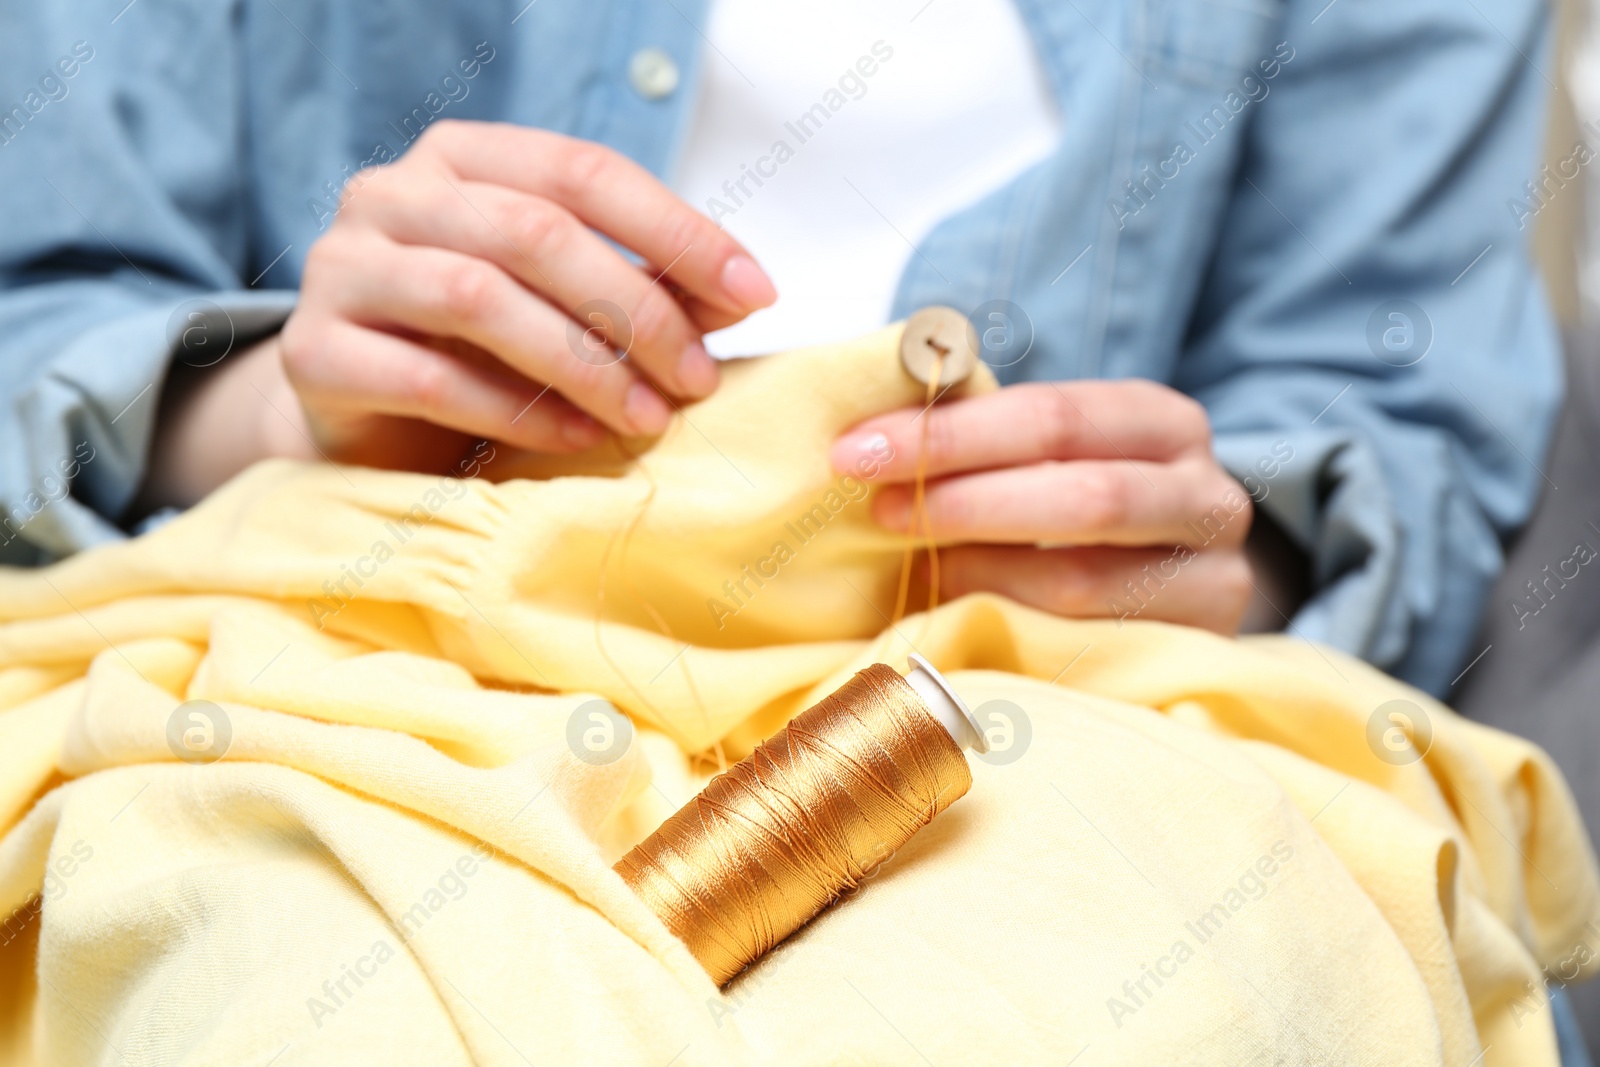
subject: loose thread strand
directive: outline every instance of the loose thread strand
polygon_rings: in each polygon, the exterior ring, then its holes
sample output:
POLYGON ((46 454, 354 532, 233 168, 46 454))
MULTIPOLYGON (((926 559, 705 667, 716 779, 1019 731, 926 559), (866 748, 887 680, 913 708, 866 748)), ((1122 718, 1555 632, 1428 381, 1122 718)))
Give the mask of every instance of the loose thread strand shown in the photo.
POLYGON ((929 560, 929 587, 928 610, 930 614, 938 605, 939 571, 937 548, 931 522, 926 509, 926 478, 931 408, 937 398, 944 362, 943 353, 935 349, 931 371, 925 394, 920 441, 915 469, 911 523, 903 555, 895 608, 890 625, 898 623, 904 616, 908 605, 910 582, 915 551, 914 539, 920 527, 929 560))

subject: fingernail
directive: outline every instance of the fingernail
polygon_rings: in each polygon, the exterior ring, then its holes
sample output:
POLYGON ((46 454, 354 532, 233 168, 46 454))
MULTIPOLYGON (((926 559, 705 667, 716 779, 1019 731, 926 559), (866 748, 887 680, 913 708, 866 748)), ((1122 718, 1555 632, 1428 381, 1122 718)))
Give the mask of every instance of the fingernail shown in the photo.
POLYGON ((747 255, 741 253, 733 256, 726 262, 721 275, 721 284, 725 292, 741 306, 753 309, 770 305, 777 299, 777 291, 767 274, 747 255))
POLYGON ((663 398, 650 386, 643 382, 635 382, 626 394, 623 412, 625 418, 635 433, 647 436, 652 436, 663 432, 671 419, 671 410, 663 398))
POLYGON ((693 341, 683 350, 674 373, 678 389, 686 395, 697 399, 710 395, 717 387, 719 375, 716 363, 709 355, 700 341, 693 341))
POLYGON ((875 477, 886 458, 892 455, 888 438, 881 431, 856 434, 848 434, 838 439, 830 451, 830 459, 835 470, 841 473, 855 473, 867 478, 875 477))
POLYGON ((562 419, 561 436, 566 443, 581 449, 586 449, 598 443, 604 432, 599 423, 583 413, 574 413, 562 419))

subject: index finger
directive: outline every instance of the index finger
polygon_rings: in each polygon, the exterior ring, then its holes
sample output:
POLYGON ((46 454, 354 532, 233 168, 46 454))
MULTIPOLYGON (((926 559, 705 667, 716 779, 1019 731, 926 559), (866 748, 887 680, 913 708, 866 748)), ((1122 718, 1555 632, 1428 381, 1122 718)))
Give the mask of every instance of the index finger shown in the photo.
POLYGON ((428 127, 429 143, 462 178, 501 185, 554 201, 653 265, 660 274, 696 298, 741 316, 775 301, 776 289, 751 255, 728 234, 683 201, 647 170, 608 147, 548 131, 506 124, 444 121, 428 127))
POLYGON ((847 471, 869 454, 879 462, 883 482, 913 481, 926 432, 928 477, 1059 460, 1135 460, 1168 461, 1193 453, 1210 451, 1209 421, 1199 403, 1157 382, 1130 380, 1025 383, 927 408, 907 408, 870 419, 837 439, 829 455, 836 470, 847 471))

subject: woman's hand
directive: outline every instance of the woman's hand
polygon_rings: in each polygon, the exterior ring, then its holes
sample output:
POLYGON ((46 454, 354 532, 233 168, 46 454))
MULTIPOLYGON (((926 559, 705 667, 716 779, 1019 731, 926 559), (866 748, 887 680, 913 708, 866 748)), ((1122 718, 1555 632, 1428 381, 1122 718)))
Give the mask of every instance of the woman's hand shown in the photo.
POLYGON ((288 454, 394 467, 441 470, 456 461, 474 437, 546 452, 570 452, 596 445, 606 431, 649 436, 666 428, 675 401, 706 397, 718 384, 718 369, 701 344, 701 334, 731 324, 776 299, 772 282, 737 243, 636 164, 608 148, 548 132, 509 125, 443 121, 431 126, 400 161, 352 177, 334 223, 308 252, 298 305, 276 341, 225 361, 164 419, 162 435, 193 439, 185 420, 251 438, 226 463, 157 441, 155 474, 174 492, 152 494, 193 498, 262 454, 288 454), (201 467, 200 472, 161 471, 161 463, 201 467), (643 263, 633 263, 602 236, 637 254, 643 263))
POLYGON ((939 552, 941 597, 988 590, 1061 615, 1161 619, 1234 634, 1254 591, 1243 547, 1253 517, 1250 496, 1217 462, 1211 451, 1209 421, 1199 403, 1159 383, 1131 380, 1024 384, 927 409, 910 408, 869 420, 838 439, 831 453, 835 468, 849 471, 865 453, 880 457, 885 436, 894 454, 874 480, 883 485, 874 505, 875 518, 889 530, 912 532, 912 488, 923 431, 928 419, 926 510, 936 539, 963 543, 939 552))

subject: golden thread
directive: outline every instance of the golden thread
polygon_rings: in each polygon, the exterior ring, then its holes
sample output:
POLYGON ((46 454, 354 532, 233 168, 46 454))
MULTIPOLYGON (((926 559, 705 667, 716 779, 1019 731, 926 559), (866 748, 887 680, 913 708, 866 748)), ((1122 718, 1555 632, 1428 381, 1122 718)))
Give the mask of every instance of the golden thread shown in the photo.
POLYGON ((934 345, 933 362, 926 389, 919 448, 915 469, 911 525, 908 533, 911 539, 905 545, 895 607, 890 626, 903 619, 907 604, 915 548, 914 539, 920 525, 929 559, 929 593, 927 610, 931 614, 938 604, 939 586, 939 569, 937 549, 925 498, 929 430, 932 418, 929 413, 938 396, 944 361, 944 351, 934 345))
POLYGON ((966 757, 899 672, 880 662, 858 673, 842 688, 803 713, 706 788, 617 863, 614 869, 688 948, 720 987, 862 880, 918 830, 967 791, 972 781, 966 757))

